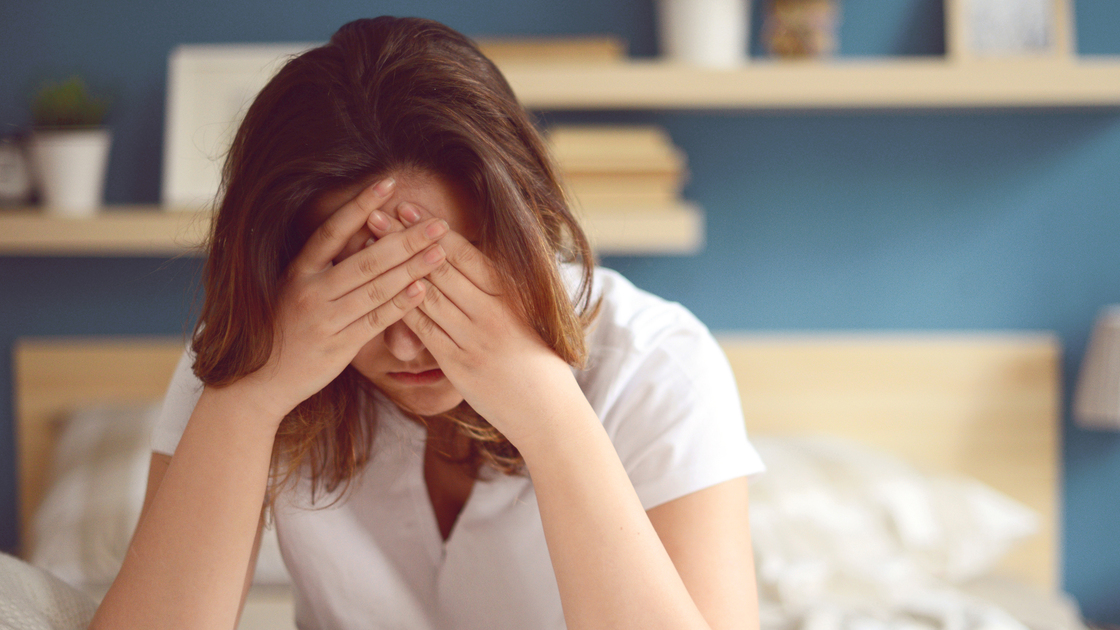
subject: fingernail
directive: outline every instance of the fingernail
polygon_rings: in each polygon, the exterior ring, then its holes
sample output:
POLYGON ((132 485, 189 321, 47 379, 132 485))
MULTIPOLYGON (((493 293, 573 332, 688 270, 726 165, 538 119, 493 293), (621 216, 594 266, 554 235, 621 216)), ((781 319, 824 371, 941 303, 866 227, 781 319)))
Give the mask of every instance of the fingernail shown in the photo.
POLYGON ((381 181, 374 187, 374 193, 383 198, 389 196, 395 184, 395 179, 390 177, 381 181))
POLYGON ((427 237, 431 239, 435 239, 440 237, 446 233, 448 229, 448 225, 445 221, 441 219, 427 226, 424 231, 427 237))
POLYGON ((372 245, 376 242, 374 238, 370 238, 365 242, 364 247, 368 247, 372 245))
POLYGON ((411 284, 410 284, 406 291, 406 295, 409 297, 415 297, 422 291, 422 287, 419 281, 415 281, 411 284))
POLYGON ((379 230, 386 231, 390 229, 391 225, 387 216, 378 210, 374 210, 370 215, 369 220, 372 225, 379 230))
POLYGON ((410 204, 404 203, 399 206, 398 213, 402 220, 406 225, 410 226, 418 222, 421 217, 417 209, 410 204))
POLYGON ((429 263, 434 264, 440 262, 444 256, 443 250, 438 244, 427 251, 424 256, 424 260, 429 263))

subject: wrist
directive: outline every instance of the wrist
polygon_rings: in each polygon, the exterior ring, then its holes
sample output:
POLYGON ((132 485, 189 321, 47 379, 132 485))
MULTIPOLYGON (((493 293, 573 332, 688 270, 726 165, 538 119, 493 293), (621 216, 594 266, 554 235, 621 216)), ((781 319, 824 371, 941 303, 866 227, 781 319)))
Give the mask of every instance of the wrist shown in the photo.
POLYGON ((521 429, 515 436, 506 436, 516 446, 528 465, 541 458, 553 457, 570 448, 578 450, 580 445, 592 439, 605 438, 605 432, 598 417, 573 377, 570 386, 553 390, 549 396, 540 398, 539 412, 533 414, 531 421, 518 423, 521 429))
POLYGON ((291 409, 264 389, 246 377, 233 383, 223 386, 205 386, 200 403, 204 400, 210 405, 222 408, 224 417, 236 418, 239 422, 247 422, 274 435, 281 422, 291 409))

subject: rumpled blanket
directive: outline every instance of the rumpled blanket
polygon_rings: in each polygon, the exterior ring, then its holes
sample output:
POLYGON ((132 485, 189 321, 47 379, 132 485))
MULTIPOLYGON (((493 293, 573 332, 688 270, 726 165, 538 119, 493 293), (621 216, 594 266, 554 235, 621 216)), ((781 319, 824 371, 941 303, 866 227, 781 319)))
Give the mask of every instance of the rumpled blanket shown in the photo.
POLYGON ((989 574, 1007 550, 1037 530, 1037 515, 1021 504, 974 480, 923 472, 898 459, 862 445, 826 436, 757 437, 752 440, 769 469, 751 483, 751 525, 758 579, 763 630, 1031 630, 997 604, 964 591, 964 584, 989 574))

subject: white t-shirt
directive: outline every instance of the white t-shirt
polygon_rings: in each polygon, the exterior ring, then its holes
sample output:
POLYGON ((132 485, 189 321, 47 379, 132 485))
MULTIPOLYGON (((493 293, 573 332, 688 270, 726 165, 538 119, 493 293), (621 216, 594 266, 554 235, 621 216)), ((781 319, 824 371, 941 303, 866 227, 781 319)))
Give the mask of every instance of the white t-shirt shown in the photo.
MULTIPOLYGON (((295 587, 297 626, 306 629, 561 629, 566 627, 530 478, 490 473, 476 483, 446 542, 441 537, 425 484, 423 469, 425 429, 399 415, 390 403, 382 400, 373 459, 344 500, 329 508, 308 509, 309 485, 303 482, 277 502, 274 516, 282 553, 295 587)), ((587 370, 577 372, 577 380, 608 433, 644 507, 648 509, 721 482, 762 471, 764 466, 746 436, 738 395, 728 362, 706 328, 686 309, 640 290, 614 271, 596 269, 594 293, 603 297, 601 313, 589 337, 590 360, 587 370)), ((184 358, 172 381, 152 442, 155 452, 173 453, 202 387, 184 358)))

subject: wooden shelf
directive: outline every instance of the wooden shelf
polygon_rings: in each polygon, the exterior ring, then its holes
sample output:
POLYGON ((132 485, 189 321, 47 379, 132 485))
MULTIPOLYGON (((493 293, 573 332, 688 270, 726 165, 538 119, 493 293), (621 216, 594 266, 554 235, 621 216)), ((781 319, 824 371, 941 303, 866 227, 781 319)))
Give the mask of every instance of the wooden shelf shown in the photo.
POLYGON ((157 256, 202 255, 198 247, 209 228, 209 214, 201 212, 164 212, 155 206, 112 206, 89 218, 76 218, 47 215, 40 209, 25 209, 0 212, 0 255, 15 256, 157 256))
MULTIPOLYGON (((839 59, 823 62, 753 61, 735 70, 710 70, 652 60, 571 64, 542 62, 501 64, 504 73, 525 106, 532 109, 836 110, 883 109, 1120 107, 1120 56, 1059 59, 956 62, 940 58, 855 60, 839 59)), ((0 256, 156 256, 201 255, 198 245, 209 228, 209 216, 202 212, 165 212, 155 206, 111 207, 90 219, 71 219, 49 216, 36 209, 0 211, 0 256)), ((697 253, 704 245, 704 213, 690 204, 659 210, 610 211, 590 210, 583 213, 596 251, 601 255, 682 254, 697 253)))
POLYGON ((505 63, 501 69, 525 106, 531 109, 863 109, 1120 107, 1120 56, 1061 59, 954 61, 937 58, 809 61, 752 61, 738 69, 710 70, 656 61, 593 64, 505 63))
MULTIPOLYGON (((199 246, 210 225, 210 213, 194 211, 162 211, 158 206, 116 206, 107 208, 92 218, 71 218, 46 215, 41 210, 29 209, 0 211, 0 256, 94 256, 139 257, 202 256, 199 246)), ((703 246, 704 222, 703 213, 693 205, 683 205, 676 208, 652 210, 612 211, 590 210, 583 213, 586 228, 598 255, 685 254, 698 252, 703 246)))

